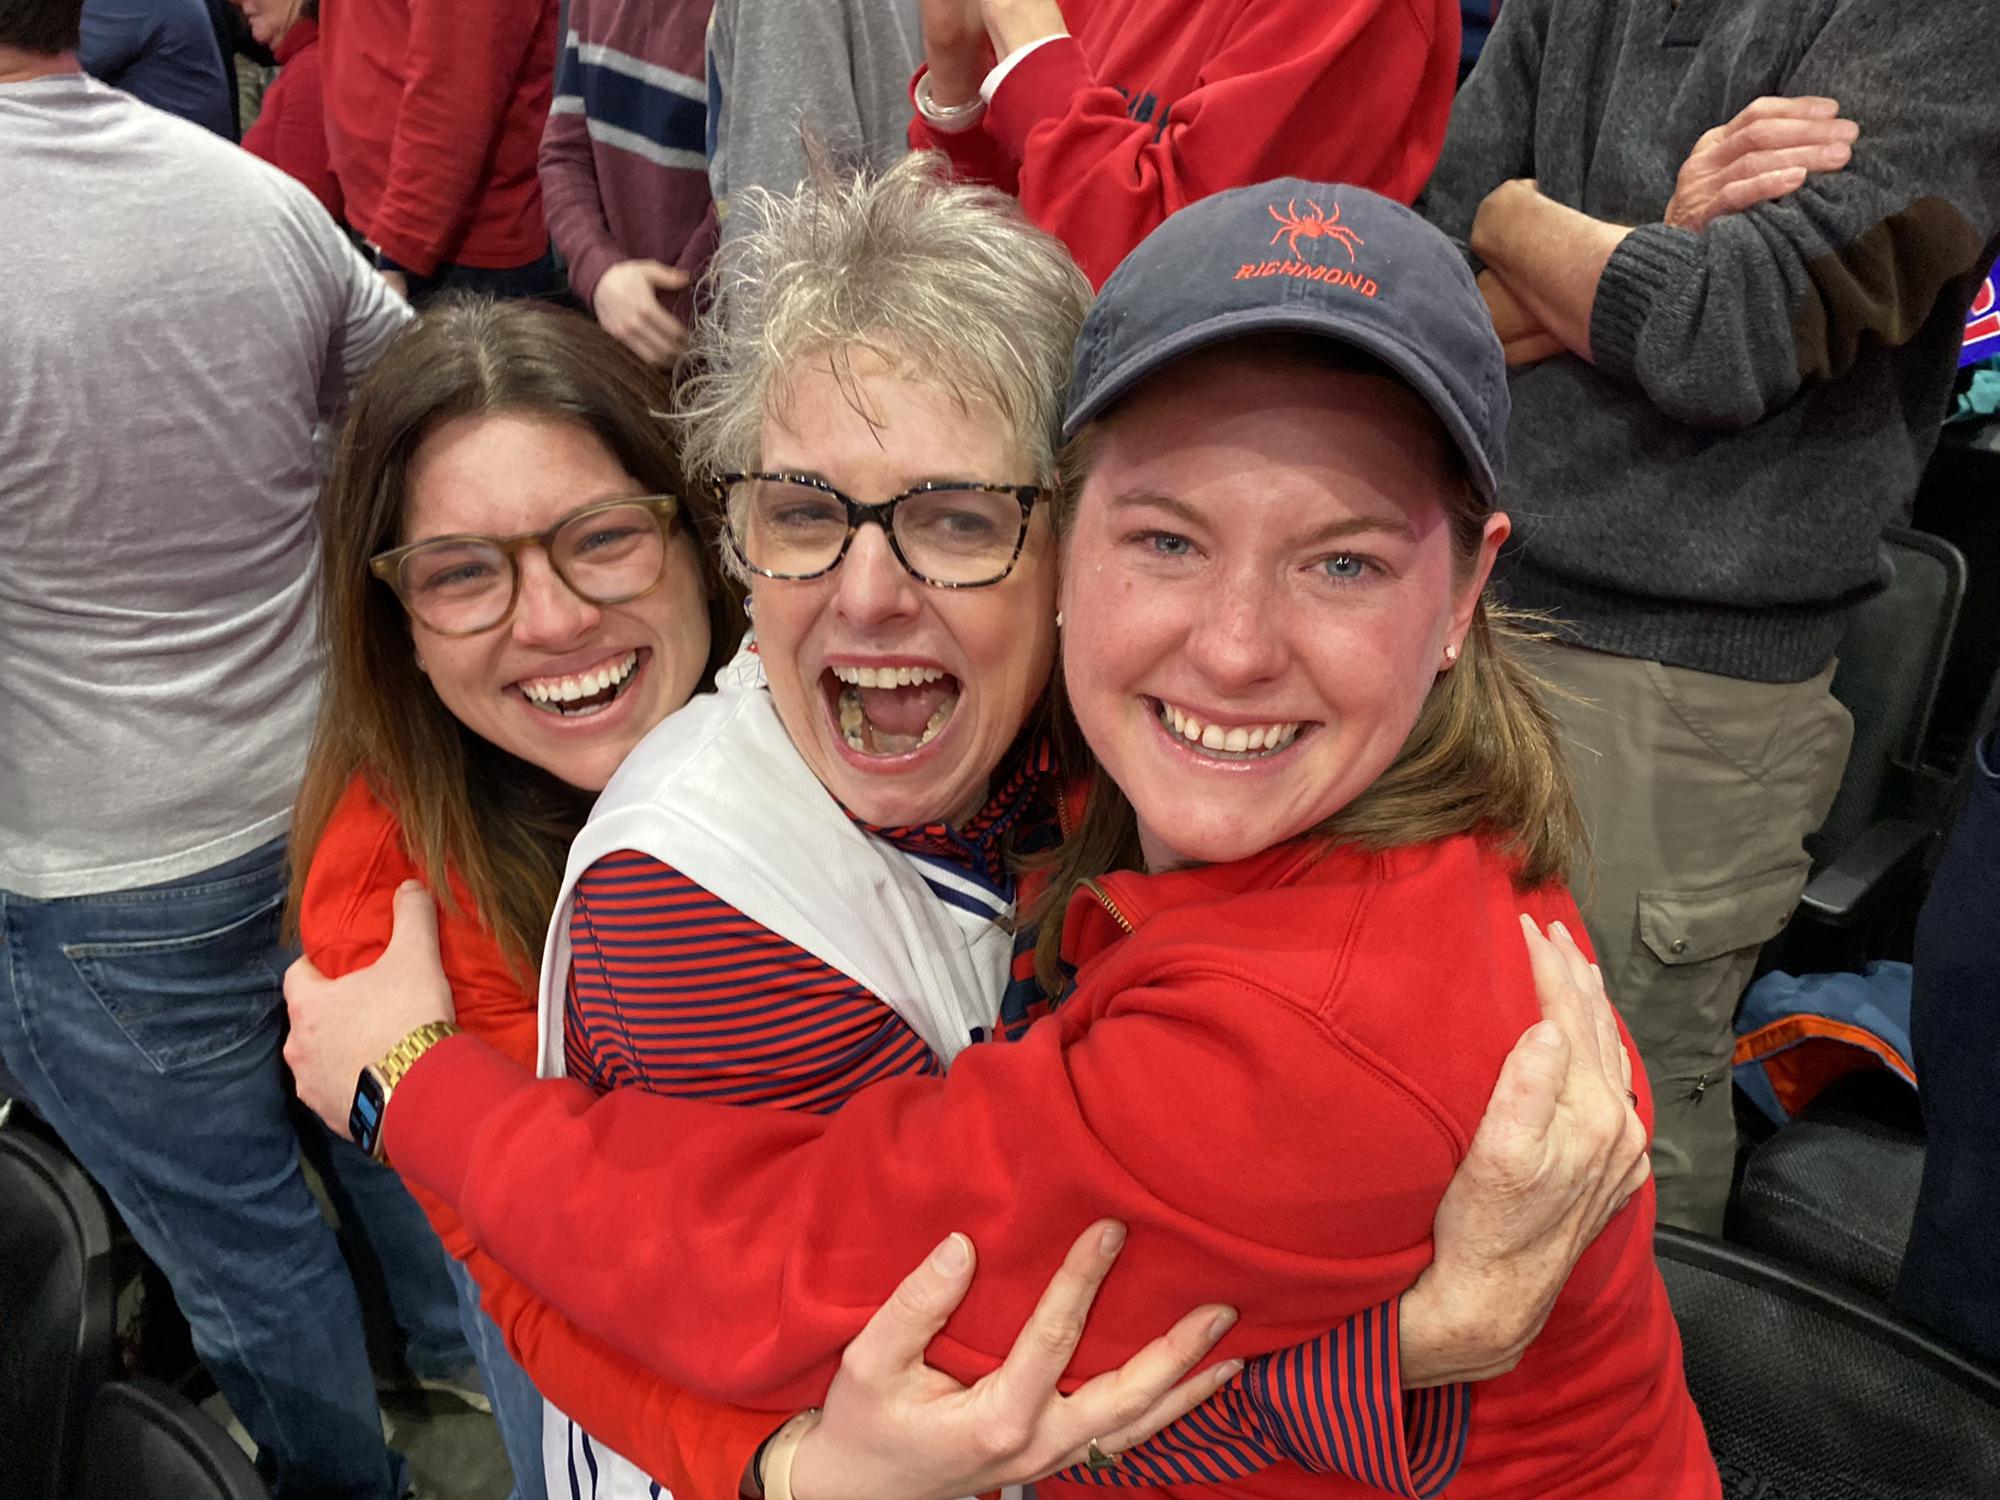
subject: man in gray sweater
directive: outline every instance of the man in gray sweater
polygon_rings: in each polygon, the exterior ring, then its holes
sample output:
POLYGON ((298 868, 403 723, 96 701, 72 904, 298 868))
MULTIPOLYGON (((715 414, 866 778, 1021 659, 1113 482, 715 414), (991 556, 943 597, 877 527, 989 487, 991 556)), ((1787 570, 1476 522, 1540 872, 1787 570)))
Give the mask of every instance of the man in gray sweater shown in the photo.
POLYGON ((1424 211, 1469 248, 1515 366, 1506 501, 1520 540, 1495 580, 1509 603, 1555 615, 1563 644, 1546 648, 1539 665, 1558 686, 1597 856, 1594 876, 1578 873, 1607 982, 1638 1040, 1657 1098, 1656 1162, 1663 1220, 1719 1229, 1734 1158, 1729 1079, 1733 1011, 1759 946, 1786 922, 1809 870, 1802 842, 1826 815, 1843 767, 1852 726, 1827 689, 1847 611, 1883 582, 1879 532, 1906 509, 1942 422, 1966 306, 2000 239, 2000 26, 1959 0, 1511 0, 1460 96, 1424 211))
MULTIPOLYGON (((409 316, 303 186, 227 141, 85 77, 75 60, 80 0, 0 0, 0 588, 0 1058, 24 1095, 108 1192, 141 1245, 166 1273, 205 1363, 252 1438, 277 1496, 396 1500, 406 1474, 384 1444, 355 1288, 301 1170, 281 1055, 285 831, 316 708, 319 431, 409 316)), ((340 1144, 339 1183, 379 1212, 365 1225, 378 1248, 392 1237, 433 1290, 426 1337, 438 1376, 468 1359, 436 1241, 395 1177, 340 1144)))

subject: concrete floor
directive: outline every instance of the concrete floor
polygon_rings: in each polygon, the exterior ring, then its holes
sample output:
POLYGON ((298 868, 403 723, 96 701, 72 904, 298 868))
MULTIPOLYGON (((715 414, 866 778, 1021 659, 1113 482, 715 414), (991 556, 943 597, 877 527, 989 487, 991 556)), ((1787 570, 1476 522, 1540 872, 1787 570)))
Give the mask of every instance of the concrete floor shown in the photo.
MULTIPOLYGON (((511 1491, 510 1469, 492 1417, 470 1407, 451 1396, 421 1391, 386 1393, 383 1398, 384 1426, 389 1443, 410 1461, 416 1500, 507 1500, 511 1491)), ((202 1403, 202 1409, 227 1428, 243 1449, 254 1456, 254 1446, 218 1394, 202 1403)))

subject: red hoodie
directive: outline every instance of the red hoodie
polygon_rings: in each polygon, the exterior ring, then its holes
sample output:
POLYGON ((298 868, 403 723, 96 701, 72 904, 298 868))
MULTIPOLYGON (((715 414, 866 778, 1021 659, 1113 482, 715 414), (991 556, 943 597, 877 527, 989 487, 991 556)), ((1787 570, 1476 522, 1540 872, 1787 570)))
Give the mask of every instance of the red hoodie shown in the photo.
POLYGON ((242 138, 242 146, 307 186, 338 222, 344 218, 340 187, 331 170, 326 132, 321 55, 317 22, 301 16, 288 29, 274 50, 279 68, 276 77, 264 93, 256 120, 242 138))
POLYGON ((558 0, 329 0, 322 15, 326 123, 333 170, 344 194, 349 223, 406 271, 428 276, 445 263, 494 270, 527 265, 545 254, 548 243, 537 173, 538 145, 552 96, 558 0))
MULTIPOLYGON (((1463 836, 1379 855, 1290 844, 1233 865, 1107 878, 1072 906, 1065 936, 1078 984, 1059 1012, 1010 1046, 968 1048, 946 1077, 885 1079, 830 1116, 736 1109, 628 1090, 600 1098, 573 1081, 538 1083, 469 1037, 441 1043, 404 1077, 385 1121, 390 1151, 403 1171, 458 1205, 475 1240, 572 1318, 656 1370, 720 1398, 804 1406, 824 1393, 841 1351, 907 1268, 954 1228, 979 1246, 981 1275, 928 1358, 960 1380, 995 1369, 1072 1235, 1097 1216, 1123 1218, 1132 1234, 1070 1368, 1075 1380, 1115 1367, 1192 1300, 1218 1299, 1242 1313, 1218 1354, 1248 1355, 1296 1343, 1406 1288, 1429 1258, 1429 1224, 1514 1041, 1538 1013, 1516 912, 1582 926, 1566 894, 1516 892, 1505 858, 1463 836)), ((1716 1500, 1720 1484, 1682 1376, 1679 1340, 1652 1254, 1651 1187, 1586 1252, 1521 1366, 1477 1389, 1472 1436, 1450 1493, 1459 1500, 1716 1500)), ((1269 1498, 1370 1494, 1355 1483, 1283 1465, 1214 1489, 1269 1498)))
POLYGON ((1061 0, 1070 38, 1040 46, 1008 74, 979 128, 954 134, 932 131, 919 116, 910 127, 911 144, 946 152, 959 175, 1017 192, 1031 220, 1064 240, 1095 286, 1101 284, 1124 256, 1168 215, 1206 195, 1283 176, 1359 184, 1409 204, 1425 186, 1441 148, 1457 78, 1460 16, 1454 0, 1061 0))

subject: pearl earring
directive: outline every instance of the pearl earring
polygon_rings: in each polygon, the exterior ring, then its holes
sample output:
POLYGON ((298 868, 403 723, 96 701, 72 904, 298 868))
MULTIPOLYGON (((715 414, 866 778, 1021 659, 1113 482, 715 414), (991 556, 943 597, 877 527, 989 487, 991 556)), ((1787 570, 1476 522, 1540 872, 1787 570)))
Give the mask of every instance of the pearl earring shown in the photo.
POLYGON ((1459 656, 1460 650, 1459 645, 1451 644, 1445 648, 1444 655, 1445 664, 1447 668, 1455 664, 1459 656))
POLYGON ((1054 625, 1060 630, 1064 625, 1064 615, 1062 611, 1058 610, 1055 615, 1054 625))

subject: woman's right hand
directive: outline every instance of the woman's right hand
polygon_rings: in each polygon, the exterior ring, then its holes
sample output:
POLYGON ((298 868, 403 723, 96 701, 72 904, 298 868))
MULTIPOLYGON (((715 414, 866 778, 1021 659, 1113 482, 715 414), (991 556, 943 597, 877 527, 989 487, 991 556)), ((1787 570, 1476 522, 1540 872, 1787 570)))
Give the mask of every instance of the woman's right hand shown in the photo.
POLYGON ((1440 1203, 1433 1227, 1434 1260, 1400 1301, 1400 1354, 1405 1389, 1488 1379, 1512 1369, 1540 1331, 1579 1257, 1651 1175, 1646 1131, 1636 1112, 1632 1064, 1598 972, 1558 922, 1546 937, 1525 915, 1522 921, 1544 1019, 1524 1035, 1507 1060, 1469 1151, 1440 1203))
POLYGON ((1124 1243, 1123 1225, 1102 1220, 1075 1242, 1001 1366, 968 1388, 924 1363, 924 1352, 969 1290, 974 1270, 973 1245, 964 1235, 952 1234, 895 1291, 845 1351, 819 1421, 800 1439, 790 1471, 792 1492, 800 1500, 947 1500, 1031 1481, 1084 1461, 1092 1439, 1109 1456, 1149 1438, 1216 1392, 1240 1371, 1241 1361, 1230 1360, 1188 1376, 1235 1320, 1231 1308, 1199 1307, 1117 1369, 1088 1381, 1065 1397, 1056 1387, 1077 1346, 1093 1299, 1124 1243))

